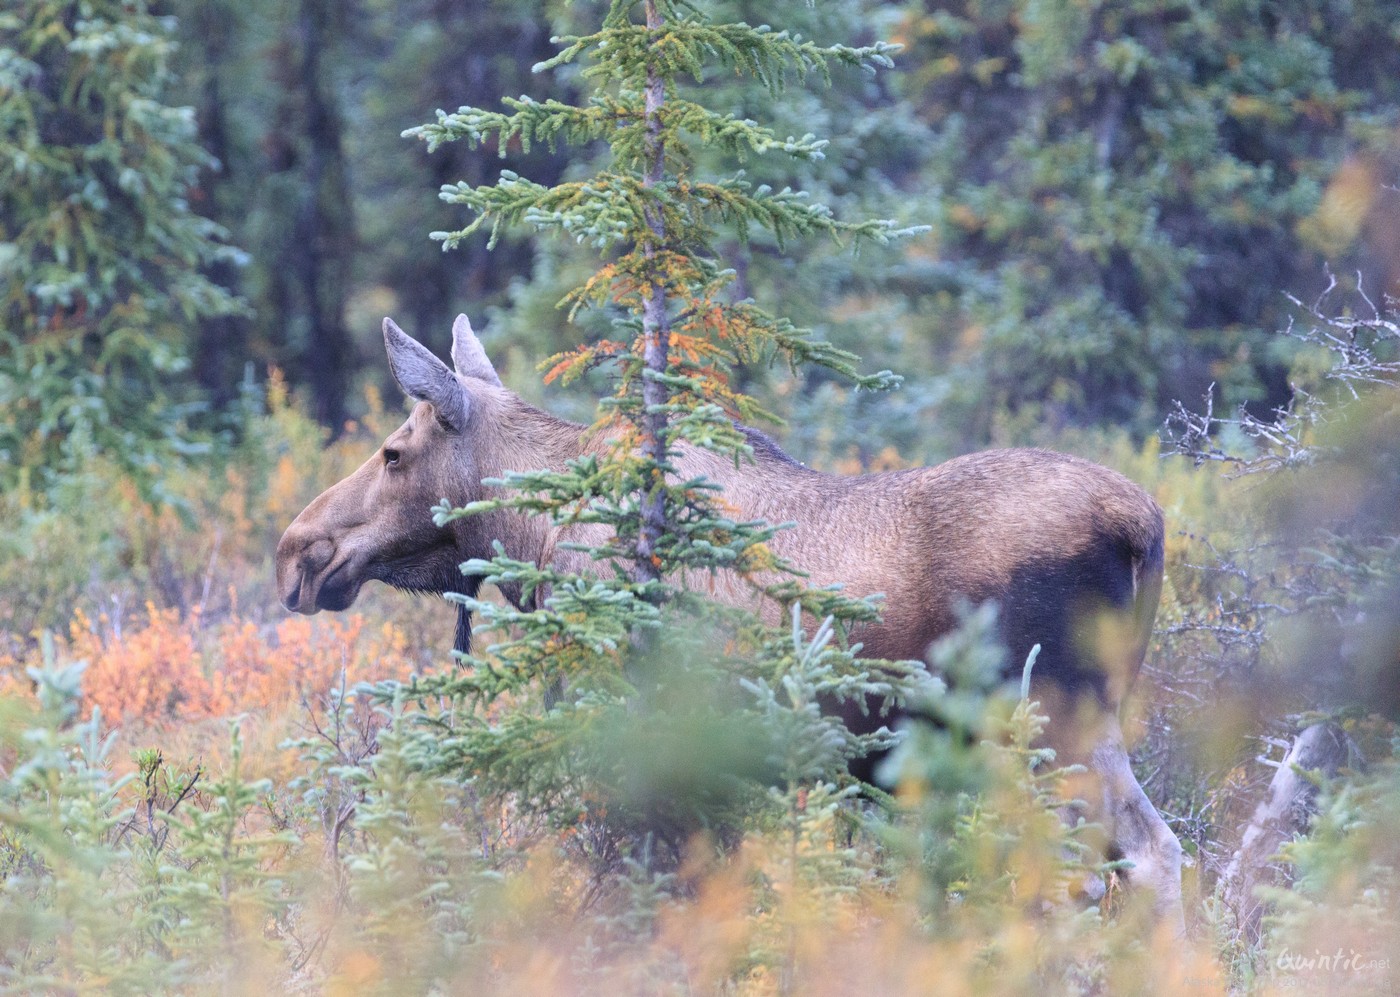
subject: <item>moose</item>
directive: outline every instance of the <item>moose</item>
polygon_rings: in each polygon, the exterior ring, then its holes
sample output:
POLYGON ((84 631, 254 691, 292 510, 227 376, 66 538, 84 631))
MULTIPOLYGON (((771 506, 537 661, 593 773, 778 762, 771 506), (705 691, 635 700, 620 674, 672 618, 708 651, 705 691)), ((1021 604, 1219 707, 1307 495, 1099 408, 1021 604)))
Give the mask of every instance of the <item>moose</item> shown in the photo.
MULTIPOLYGON (((1154 916, 1182 933, 1181 846, 1133 776, 1117 714, 1146 653, 1164 576, 1164 514, 1152 498, 1123 475, 1083 459, 1039 449, 1005 449, 969 454, 929 468, 842 477, 807 468, 758 431, 746 430, 753 459, 743 464, 698 448, 680 446, 674 465, 686 478, 704 476, 723 487, 724 500, 748 518, 795 524, 769 541, 776 554, 806 572, 813 585, 841 584, 852 596, 883 594, 881 620, 859 634, 866 657, 919 660, 934 640, 957 625, 959 605, 998 602, 1000 637, 1014 663, 1040 644, 1031 687, 1050 720, 1046 736, 1061 762, 1083 764, 1087 775, 1081 794, 1105 833, 1104 854, 1132 862, 1124 874, 1128 887, 1147 891, 1154 916)), ((436 526, 430 510, 442 497, 458 507, 500 492, 482 482, 511 470, 556 469, 605 443, 585 435, 585 428, 531 406, 503 384, 465 315, 453 323, 452 369, 386 317, 383 332, 392 374, 415 405, 408 418, 358 470, 317 497, 287 528, 275 552, 278 593, 287 610, 306 614, 347 609, 370 579, 412 592, 476 594, 482 580, 461 574, 463 561, 491 558, 497 541, 509 557, 586 573, 592 562, 572 545, 596 527, 557 527, 544 517, 501 509, 436 526)), ((736 603, 753 596, 736 578, 715 584, 716 597, 736 603)), ((470 619, 464 613, 458 620, 458 646, 469 640, 470 619)), ((502 591, 503 597, 523 609, 521 591, 502 591)), ((876 716, 863 722, 877 726, 893 718, 876 716)))

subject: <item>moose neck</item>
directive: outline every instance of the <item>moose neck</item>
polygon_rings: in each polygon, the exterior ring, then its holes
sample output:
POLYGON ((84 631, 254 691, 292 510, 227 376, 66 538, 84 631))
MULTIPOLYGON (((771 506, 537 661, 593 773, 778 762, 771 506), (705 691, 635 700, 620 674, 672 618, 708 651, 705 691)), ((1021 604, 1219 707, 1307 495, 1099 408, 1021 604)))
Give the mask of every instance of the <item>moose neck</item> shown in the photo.
MULTIPOLYGON (((467 476, 472 480, 499 479, 511 472, 539 469, 562 470, 567 462, 580 456, 585 449, 582 439, 585 427, 548 414, 505 390, 473 394, 473 419, 464 444, 471 449, 473 467, 467 476)), ((492 545, 499 540, 508 558, 545 564, 553 547, 555 530, 546 517, 502 509, 458 521, 457 548, 463 561, 474 558, 489 560, 496 555, 492 545)), ((508 491, 499 487, 484 486, 466 499, 502 497, 508 491)), ((502 593, 511 603, 520 606, 519 591, 510 586, 501 586, 502 593)))
MULTIPOLYGON (((471 399, 472 418, 462 442, 464 456, 459 476, 470 487, 454 500, 460 505, 477 499, 505 497, 510 492, 497 486, 479 486, 482 479, 501 479, 510 471, 562 470, 567 462, 590 452, 601 452, 607 445, 604 433, 585 439, 586 428, 532 406, 506 389, 476 386, 471 399)), ((686 445, 679 446, 675 461, 681 476, 704 476, 724 486, 726 501, 737 507, 745 518, 760 516, 779 523, 793 518, 794 506, 828 478, 797 463, 763 433, 741 426, 748 439, 758 468, 746 464, 742 471, 735 468, 733 458, 686 445)), ((598 525, 575 525, 564 529, 554 526, 546 516, 501 509, 457 521, 455 542, 460 561, 494 558, 493 544, 499 540, 508 558, 585 574, 596 567, 587 555, 558 545, 565 539, 574 544, 594 544, 606 541, 606 528, 598 525)), ((502 595, 517 608, 525 608, 518 585, 499 585, 502 595)), ((480 579, 465 579, 473 593, 480 579)), ((784 536, 778 543, 791 546, 791 538, 784 536)))

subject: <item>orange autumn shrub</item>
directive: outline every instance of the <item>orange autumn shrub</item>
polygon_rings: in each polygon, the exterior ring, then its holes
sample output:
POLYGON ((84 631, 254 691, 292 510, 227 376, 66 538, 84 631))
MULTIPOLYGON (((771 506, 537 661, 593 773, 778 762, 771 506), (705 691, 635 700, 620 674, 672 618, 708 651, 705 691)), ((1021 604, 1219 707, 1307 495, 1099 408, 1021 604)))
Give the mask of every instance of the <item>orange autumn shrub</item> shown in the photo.
POLYGON ((32 683, 24 670, 31 663, 17 651, 16 646, 8 646, 0 645, 0 700, 28 698, 32 683))
MULTIPOLYGON (((347 689, 360 682, 407 678, 415 668, 406 635, 390 622, 377 629, 368 627, 363 616, 283 619, 274 628, 235 616, 213 625, 203 626, 197 612, 183 619, 177 610, 147 605, 145 626, 115 625, 105 615, 94 621, 79 611, 71 622, 67 639, 58 642, 62 659, 87 661, 83 682, 84 716, 96 707, 112 722, 139 722, 154 725, 233 716, 247 712, 276 711, 305 699, 318 700, 343 684, 347 689)), ((30 683, 24 669, 39 664, 39 651, 0 656, 0 695, 28 695, 30 683)))
POLYGON ((153 719, 205 714, 208 704, 208 685, 190 628, 181 622, 175 610, 160 610, 148 603, 148 626, 128 632, 119 632, 105 640, 80 612, 70 627, 69 656, 89 663, 83 677, 85 714, 96 705, 112 722, 132 718, 153 719))
POLYGON ((346 689, 362 681, 409 677, 413 669, 406 647, 407 639, 393 624, 386 623, 377 631, 367 632, 363 615, 355 614, 314 620, 302 616, 285 619, 276 626, 269 640, 264 630, 249 621, 231 621, 218 628, 216 634, 222 666, 211 674, 212 715, 226 715, 246 710, 270 708, 306 697, 322 697, 344 683, 346 689))

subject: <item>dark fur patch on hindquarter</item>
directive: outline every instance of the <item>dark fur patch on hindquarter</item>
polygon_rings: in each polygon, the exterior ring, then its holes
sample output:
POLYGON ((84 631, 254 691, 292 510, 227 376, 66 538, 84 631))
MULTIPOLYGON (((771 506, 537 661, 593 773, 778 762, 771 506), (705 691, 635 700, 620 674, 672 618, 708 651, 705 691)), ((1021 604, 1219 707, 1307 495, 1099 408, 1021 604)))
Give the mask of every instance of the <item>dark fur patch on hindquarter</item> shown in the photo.
POLYGON ((1074 699, 1091 692, 1102 706, 1116 708, 1115 691, 1130 685, 1140 661, 1129 661, 1119 648, 1104 647, 1105 631, 1099 624, 1104 613, 1121 614, 1125 626, 1131 618, 1134 599, 1133 562, 1130 554, 1105 540, 1072 558, 1055 557, 1022 565, 1015 570, 1001 606, 999 631, 1008 653, 1008 678, 1018 677, 1033 645, 1042 647, 1032 671, 1035 685, 1050 682, 1074 699), (1118 669, 1127 669, 1127 674, 1113 674, 1118 669))
MULTIPOLYGON (((1098 644, 1102 635, 1098 622, 1103 612, 1118 614, 1122 626, 1150 627, 1151 616, 1134 611, 1134 561, 1131 551, 1106 539, 1076 556, 1053 555, 1018 566, 1005 585, 983 591, 981 595, 1000 596, 998 636, 1006 651, 1003 676, 1009 682, 1018 682, 1032 646, 1041 645, 1032 674, 1032 698, 1041 700, 1053 727, 1072 722, 1080 709, 1113 711, 1141 662, 1142 643, 1125 642, 1107 654, 1098 644)), ((930 720, 918 711, 897 709, 882 713, 873 701, 824 701, 823 711, 839 718, 854 733, 870 733, 885 725, 893 729, 912 715, 930 720)), ((851 761, 850 772, 864 781, 874 782, 875 771, 886 752, 851 761)), ((1136 597, 1155 601, 1156 593, 1150 586, 1136 597)))

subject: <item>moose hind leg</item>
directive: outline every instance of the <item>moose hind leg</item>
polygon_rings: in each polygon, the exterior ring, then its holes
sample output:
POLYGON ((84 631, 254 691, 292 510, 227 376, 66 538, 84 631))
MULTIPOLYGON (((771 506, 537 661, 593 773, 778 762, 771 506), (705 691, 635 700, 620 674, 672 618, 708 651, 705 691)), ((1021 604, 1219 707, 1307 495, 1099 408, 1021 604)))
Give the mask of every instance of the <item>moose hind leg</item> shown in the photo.
POLYGON ((1182 847, 1176 837, 1148 798, 1133 773, 1117 722, 1108 724, 1090 753, 1087 766, 1098 784, 1099 794, 1097 819, 1105 826, 1111 851, 1133 863, 1124 875, 1132 891, 1142 890, 1150 895, 1153 913, 1158 922, 1168 924, 1180 935, 1185 934, 1181 886, 1182 847))

